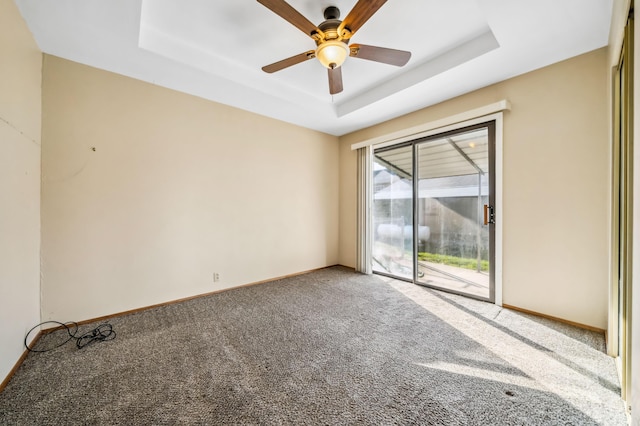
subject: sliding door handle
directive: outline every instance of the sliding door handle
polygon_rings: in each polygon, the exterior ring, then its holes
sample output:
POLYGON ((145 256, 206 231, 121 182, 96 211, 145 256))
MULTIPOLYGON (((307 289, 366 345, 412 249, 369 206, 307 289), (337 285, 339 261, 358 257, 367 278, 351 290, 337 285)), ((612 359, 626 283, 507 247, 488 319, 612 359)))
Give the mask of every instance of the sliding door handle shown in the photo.
POLYGON ((494 207, 486 204, 484 206, 484 225, 493 224, 495 224, 495 220, 494 207))

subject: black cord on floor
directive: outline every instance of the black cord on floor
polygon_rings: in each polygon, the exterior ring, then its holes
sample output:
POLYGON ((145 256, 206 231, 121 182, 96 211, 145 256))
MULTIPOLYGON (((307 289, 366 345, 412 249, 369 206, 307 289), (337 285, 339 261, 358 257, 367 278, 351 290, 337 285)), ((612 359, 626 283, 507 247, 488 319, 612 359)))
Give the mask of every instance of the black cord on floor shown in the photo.
POLYGON ((78 324, 74 322, 63 323, 56 321, 45 321, 33 327, 26 335, 24 341, 25 347, 31 352, 47 352, 57 348, 65 344, 71 340, 75 340, 77 348, 80 349, 96 341, 106 341, 115 339, 116 335, 111 324, 107 323, 102 324, 95 328, 77 337, 78 329, 78 324), (58 324, 53 330, 45 331, 45 335, 52 333, 63 328, 67 331, 68 338, 59 343, 54 346, 43 349, 34 349, 28 345, 28 337, 32 332, 45 324, 58 324))
POLYGON ((115 339, 116 335, 115 331, 112 330, 112 325, 108 323, 105 323, 100 325, 94 329, 78 337, 74 337, 76 340, 76 345, 79 350, 86 346, 94 342, 99 341, 105 341, 115 339))

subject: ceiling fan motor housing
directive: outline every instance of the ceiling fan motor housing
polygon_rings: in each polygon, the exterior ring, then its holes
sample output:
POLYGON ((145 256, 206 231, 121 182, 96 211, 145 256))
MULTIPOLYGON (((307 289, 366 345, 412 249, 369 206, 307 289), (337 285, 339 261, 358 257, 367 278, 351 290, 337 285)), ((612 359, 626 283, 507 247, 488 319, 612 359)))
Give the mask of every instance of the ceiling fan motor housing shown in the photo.
POLYGON ((340 16, 340 10, 334 6, 329 6, 324 11, 325 21, 321 23, 317 26, 318 32, 313 32, 309 35, 315 40, 317 46, 318 46, 327 41, 339 41, 347 45, 349 44, 352 33, 351 29, 345 26, 339 18, 340 16))
POLYGON ((338 20, 340 16, 340 11, 337 7, 333 6, 328 6, 324 11, 324 16, 325 20, 338 20))
POLYGON ((324 34, 324 38, 321 38, 315 42, 319 44, 324 41, 333 40, 338 40, 342 41, 342 36, 341 38, 338 32, 338 28, 342 21, 335 19, 327 20, 318 25, 318 29, 320 29, 324 34))

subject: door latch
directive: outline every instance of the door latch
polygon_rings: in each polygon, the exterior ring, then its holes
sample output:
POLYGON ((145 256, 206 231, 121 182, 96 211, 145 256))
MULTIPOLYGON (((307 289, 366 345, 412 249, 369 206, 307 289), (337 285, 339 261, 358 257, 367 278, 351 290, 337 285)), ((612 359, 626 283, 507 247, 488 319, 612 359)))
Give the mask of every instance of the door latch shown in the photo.
POLYGON ((495 224, 495 219, 494 206, 489 205, 485 204, 484 207, 484 225, 493 224, 495 224))

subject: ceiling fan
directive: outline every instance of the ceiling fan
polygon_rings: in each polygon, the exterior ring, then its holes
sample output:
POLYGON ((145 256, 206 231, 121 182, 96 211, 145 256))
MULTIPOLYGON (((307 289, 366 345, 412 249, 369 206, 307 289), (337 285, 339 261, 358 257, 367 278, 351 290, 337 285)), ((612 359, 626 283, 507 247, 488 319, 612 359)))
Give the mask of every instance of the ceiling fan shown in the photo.
POLYGON ((341 66, 348 56, 374 61, 397 66, 404 66, 411 57, 411 52, 361 44, 349 45, 350 39, 356 32, 387 0, 359 0, 343 21, 339 21, 340 13, 338 8, 334 6, 327 7, 324 11, 325 21, 316 26, 291 6, 285 0, 256 0, 260 3, 302 31, 314 40, 316 44, 316 49, 307 51, 263 67, 262 70, 268 73, 272 73, 305 61, 316 58, 328 69, 329 89, 331 95, 339 93, 343 90, 341 66))

